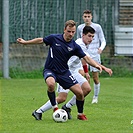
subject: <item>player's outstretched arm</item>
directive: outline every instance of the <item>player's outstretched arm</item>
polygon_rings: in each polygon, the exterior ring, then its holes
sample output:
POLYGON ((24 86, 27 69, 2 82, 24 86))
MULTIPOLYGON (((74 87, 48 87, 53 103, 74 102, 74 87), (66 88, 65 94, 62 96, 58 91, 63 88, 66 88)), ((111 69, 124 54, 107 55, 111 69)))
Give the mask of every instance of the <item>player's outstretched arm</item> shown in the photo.
POLYGON ((87 56, 85 56, 84 59, 87 63, 94 67, 95 67, 100 70, 101 73, 102 71, 103 70, 109 74, 111 77, 112 73, 113 73, 111 69, 104 66, 100 64, 99 64, 89 57, 87 56))
POLYGON ((111 69, 106 67, 102 65, 100 65, 105 72, 106 72, 111 76, 113 72, 111 69))
POLYGON ((86 56, 83 57, 84 60, 90 65, 100 70, 100 74, 102 71, 102 67, 91 58, 90 57, 86 55, 86 56))
POLYGON ((30 40, 25 40, 21 38, 18 38, 17 41, 18 43, 25 44, 39 44, 43 43, 43 38, 37 38, 30 40))

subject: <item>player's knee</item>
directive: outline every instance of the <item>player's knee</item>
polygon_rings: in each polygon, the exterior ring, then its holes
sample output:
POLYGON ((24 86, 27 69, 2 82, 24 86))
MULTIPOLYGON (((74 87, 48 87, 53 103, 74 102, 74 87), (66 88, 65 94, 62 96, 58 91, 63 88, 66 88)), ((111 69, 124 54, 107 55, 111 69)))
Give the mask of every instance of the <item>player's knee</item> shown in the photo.
POLYGON ((57 100, 58 104, 62 103, 66 101, 66 97, 57 97, 57 100))
POLYGON ((46 83, 48 87, 48 91, 54 91, 55 85, 55 81, 53 77, 50 77, 46 79, 46 83))
POLYGON ((88 95, 91 91, 91 88, 87 88, 84 92, 84 97, 88 95))
POLYGON ((54 91, 55 85, 54 83, 50 83, 46 85, 48 85, 48 90, 50 91, 54 91))
POLYGON ((56 99, 58 103, 58 104, 62 103, 66 101, 67 97, 68 94, 65 92, 60 92, 57 97, 56 99))
POLYGON ((98 85, 99 81, 98 77, 93 77, 93 80, 96 85, 97 83, 98 85))
POLYGON ((95 79, 94 78, 94 83, 97 84, 99 84, 99 80, 95 79))
POLYGON ((62 103, 66 101, 66 97, 63 97, 61 100, 62 103))
POLYGON ((91 92, 91 88, 88 88, 87 90, 87 94, 89 94, 91 92))
POLYGON ((79 100, 84 100, 84 96, 83 92, 78 93, 76 95, 76 99, 79 100))
POLYGON ((98 74, 94 73, 93 76, 93 80, 95 84, 98 84, 99 83, 99 79, 98 74))
POLYGON ((82 86, 81 86, 85 97, 87 95, 91 92, 91 86, 87 83, 89 82, 84 82, 86 83, 82 84, 82 86))

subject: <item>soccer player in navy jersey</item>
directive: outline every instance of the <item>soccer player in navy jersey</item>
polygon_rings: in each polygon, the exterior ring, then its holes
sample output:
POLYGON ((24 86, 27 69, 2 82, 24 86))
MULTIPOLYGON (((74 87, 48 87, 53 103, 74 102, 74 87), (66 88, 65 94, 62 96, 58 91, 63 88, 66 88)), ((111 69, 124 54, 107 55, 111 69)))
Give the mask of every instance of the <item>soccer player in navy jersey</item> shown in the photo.
POLYGON ((56 82, 57 82, 65 89, 70 89, 76 96, 76 102, 78 113, 77 118, 81 120, 87 120, 86 116, 83 113, 84 99, 84 95, 82 90, 76 79, 74 78, 69 70, 67 63, 70 57, 74 55, 78 56, 79 58, 83 58, 87 63, 95 67, 101 71, 102 71, 102 69, 100 65, 99 65, 88 56, 84 53, 80 46, 76 44, 76 43, 73 39, 74 36, 76 31, 76 23, 72 20, 70 20, 65 23, 64 32, 63 34, 52 34, 43 38, 36 38, 31 40, 27 40, 27 41, 21 38, 19 38, 18 37, 17 42, 25 45, 30 44, 40 44, 45 43, 47 47, 48 46, 49 46, 49 50, 48 54, 44 68, 43 73, 44 78, 48 88, 47 93, 51 103, 54 112, 55 111, 59 108, 58 107, 56 101, 55 90, 56 82))
MULTIPOLYGON (((80 59, 76 56, 72 56, 68 61, 68 63, 69 69, 73 76, 77 80, 81 87, 83 91, 84 97, 86 97, 91 91, 91 87, 88 81, 86 80, 90 80, 90 78, 89 76, 86 61, 85 64, 83 64, 81 63, 82 59, 80 59), (82 71, 85 71, 80 73, 82 69, 82 71), (81 75, 82 73, 84 74, 82 75, 81 75), (85 76, 84 73, 84 72, 85 72, 85 76), (83 69, 84 67, 84 70, 83 69)), ((80 38, 75 41, 82 49, 89 57, 88 52, 88 45, 92 42, 94 35, 95 31, 92 27, 88 26, 85 26, 83 30, 83 33, 82 38, 80 38)), ((40 107, 34 112, 32 114, 34 118, 38 120, 42 119, 42 117, 36 117, 38 116, 42 116, 42 114, 52 108, 50 101, 49 99, 47 102, 40 107)), ((57 88, 58 96, 56 97, 56 101, 58 104, 63 103, 67 98, 67 94, 68 96, 69 89, 64 89, 58 84, 57 83, 57 88)), ((71 112, 71 107, 76 104, 76 96, 74 95, 66 104, 62 106, 62 110, 63 109, 67 112, 68 116, 68 119, 72 119, 71 112)), ((106 72, 111 76, 112 75, 112 71, 111 69, 106 67, 102 65, 101 64, 102 69, 106 72)))

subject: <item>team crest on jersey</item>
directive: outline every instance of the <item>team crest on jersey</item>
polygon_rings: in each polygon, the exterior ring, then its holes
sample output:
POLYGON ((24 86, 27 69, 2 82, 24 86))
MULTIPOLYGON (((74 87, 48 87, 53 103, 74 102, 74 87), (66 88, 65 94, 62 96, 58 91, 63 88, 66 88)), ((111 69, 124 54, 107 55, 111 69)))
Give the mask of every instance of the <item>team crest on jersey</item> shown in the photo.
POLYGON ((72 51, 73 49, 74 48, 68 47, 68 51, 72 51))

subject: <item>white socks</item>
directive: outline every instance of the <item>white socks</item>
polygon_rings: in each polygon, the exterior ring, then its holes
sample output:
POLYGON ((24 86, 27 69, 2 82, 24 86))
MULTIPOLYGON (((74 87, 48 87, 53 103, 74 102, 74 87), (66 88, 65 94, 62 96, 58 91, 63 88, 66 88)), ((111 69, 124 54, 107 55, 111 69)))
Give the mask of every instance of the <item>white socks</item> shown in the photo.
POLYGON ((72 106, 76 104, 76 96, 75 95, 67 102, 66 106, 67 108, 71 108, 72 106))
MULTIPOLYGON (((35 112, 39 113, 43 113, 52 108, 52 106, 50 100, 48 101, 43 105, 35 112)), ((75 95, 67 102, 66 106, 67 108, 71 108, 72 106, 76 104, 76 96, 75 95)), ((57 101, 56 102, 58 105, 57 101)))
MULTIPOLYGON (((48 101, 35 112, 39 113, 43 113, 48 110, 52 108, 52 106, 50 100, 48 101)), ((57 101, 56 102, 57 104, 57 101)))
POLYGON ((94 97, 92 98, 97 98, 99 94, 100 90, 100 82, 99 84, 95 84, 94 82, 94 97))

